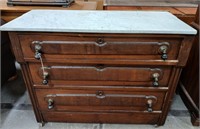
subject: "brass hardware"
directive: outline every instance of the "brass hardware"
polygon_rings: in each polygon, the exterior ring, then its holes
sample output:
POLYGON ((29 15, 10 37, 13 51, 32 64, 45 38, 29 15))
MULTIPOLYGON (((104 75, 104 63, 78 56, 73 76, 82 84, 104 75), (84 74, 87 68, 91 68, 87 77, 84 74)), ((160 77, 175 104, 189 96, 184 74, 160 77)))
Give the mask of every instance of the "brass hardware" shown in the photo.
POLYGON ((104 92, 102 91, 97 91, 96 96, 97 98, 101 98, 99 99, 105 98, 104 92))
POLYGON ((161 54, 161 59, 166 60, 167 60, 168 56, 167 54, 168 46, 166 45, 162 45, 159 50, 160 50, 160 51, 162 55, 161 54))
POLYGON ((147 110, 148 112, 152 112, 153 111, 152 107, 153 101, 150 99, 148 99, 147 102, 147 110))
POLYGON ((49 75, 48 72, 45 71, 43 74, 43 79, 42 83, 45 85, 49 84, 48 83, 48 80, 47 79, 49 75))
POLYGON ((48 99, 48 109, 52 109, 54 106, 54 101, 52 99, 48 99))
POLYGON ((31 43, 35 44, 35 48, 34 46, 35 50, 35 57, 34 55, 35 59, 40 59, 41 57, 41 52, 42 46, 41 46, 39 41, 34 41, 31 43))
POLYGON ((158 79, 160 75, 158 74, 160 73, 153 73, 153 76, 152 74, 154 81, 153 82, 153 86, 158 87, 159 86, 158 79))

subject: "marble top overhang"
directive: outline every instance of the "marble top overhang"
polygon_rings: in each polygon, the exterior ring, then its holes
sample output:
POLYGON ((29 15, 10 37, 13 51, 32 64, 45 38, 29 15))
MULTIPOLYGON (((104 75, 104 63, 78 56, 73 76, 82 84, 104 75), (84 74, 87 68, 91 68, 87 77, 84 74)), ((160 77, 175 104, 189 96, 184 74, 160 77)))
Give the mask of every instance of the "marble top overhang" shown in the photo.
POLYGON ((27 13, 0 27, 0 31, 15 31, 38 32, 62 32, 85 33, 117 33, 140 34, 182 34, 193 35, 197 33, 197 31, 185 23, 180 20, 175 16, 168 12, 150 11, 95 11, 75 10, 77 11, 71 10, 32 10, 27 13))

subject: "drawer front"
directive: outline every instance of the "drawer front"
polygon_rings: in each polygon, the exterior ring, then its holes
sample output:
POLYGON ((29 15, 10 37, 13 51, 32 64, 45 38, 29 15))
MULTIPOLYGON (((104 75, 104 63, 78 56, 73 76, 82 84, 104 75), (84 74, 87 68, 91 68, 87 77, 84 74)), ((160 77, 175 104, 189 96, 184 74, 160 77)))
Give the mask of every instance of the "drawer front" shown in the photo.
POLYGON ((125 91, 118 91, 106 89, 100 90, 89 89, 87 90, 65 90, 53 89, 55 90, 49 89, 37 89, 36 92, 37 97, 39 105, 39 108, 44 111, 77 111, 98 112, 128 112, 126 111, 133 112, 137 111, 146 112, 161 111, 162 103, 163 105, 163 100, 165 96, 165 92, 153 91, 128 91, 128 89, 125 91))
POLYGON ((45 121, 54 122, 67 122, 86 123, 122 123, 126 124, 124 123, 145 124, 156 124, 158 121, 161 114, 162 113, 144 113, 138 112, 130 113, 106 113, 92 112, 42 112, 42 115, 45 121))
MULTIPOLYGON (((130 85, 141 86, 139 85, 153 86, 153 83, 156 82, 158 83, 158 86, 167 86, 171 70, 171 67, 164 67, 158 68, 152 67, 139 67, 117 66, 97 65, 89 66, 85 65, 79 66, 73 65, 69 65, 69 66, 65 64, 45 63, 44 66, 44 72, 49 74, 46 78, 47 81, 48 79, 48 85, 64 84, 67 85, 77 85, 75 84, 82 85, 99 85, 103 84, 106 85, 110 84, 115 85, 130 85), (157 81, 155 76, 154 75, 158 74, 157 81)), ((34 84, 42 84, 43 80, 44 80, 43 71, 40 63, 30 63, 29 66, 32 77, 34 84)))
POLYGON ((40 35, 35 34, 31 35, 18 35, 22 46, 22 50, 25 58, 34 58, 37 50, 44 55, 43 57, 52 59, 53 55, 55 59, 62 58, 67 58, 63 55, 86 55, 90 56, 99 55, 136 55, 143 59, 154 59, 161 60, 161 56, 166 53, 169 59, 176 59, 178 54, 181 41, 181 39, 168 37, 159 37, 155 38, 146 36, 138 37, 129 37, 123 36, 125 37, 111 36, 98 36, 92 35, 88 36, 80 35, 56 35, 44 34, 40 35), (164 52, 164 47, 166 49, 164 52))

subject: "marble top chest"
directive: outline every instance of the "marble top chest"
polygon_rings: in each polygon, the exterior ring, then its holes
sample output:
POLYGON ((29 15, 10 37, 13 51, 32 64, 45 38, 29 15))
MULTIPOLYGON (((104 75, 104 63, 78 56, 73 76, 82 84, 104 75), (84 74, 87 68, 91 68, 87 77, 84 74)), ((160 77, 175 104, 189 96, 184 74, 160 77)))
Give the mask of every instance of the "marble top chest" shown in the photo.
POLYGON ((9 31, 12 47, 17 60, 21 65, 24 78, 33 106, 37 121, 42 123, 51 121, 68 122, 121 123, 129 123, 150 124, 163 125, 165 121, 177 84, 182 67, 186 64, 196 30, 181 21, 171 14, 167 12, 119 11, 68 11, 34 10, 8 23, 0 28, 0 30, 9 31))

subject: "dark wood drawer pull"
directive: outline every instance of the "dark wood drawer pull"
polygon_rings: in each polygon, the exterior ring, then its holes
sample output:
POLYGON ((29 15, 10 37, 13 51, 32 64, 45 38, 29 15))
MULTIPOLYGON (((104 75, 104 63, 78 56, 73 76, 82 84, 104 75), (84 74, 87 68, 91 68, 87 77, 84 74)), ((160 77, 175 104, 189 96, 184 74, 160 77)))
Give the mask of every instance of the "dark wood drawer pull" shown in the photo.
POLYGON ((159 76, 159 73, 153 73, 152 77, 153 75, 153 86, 158 87, 159 86, 159 82, 158 82, 160 74, 159 76))

